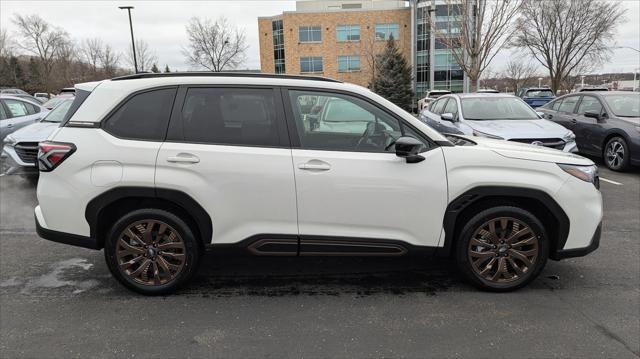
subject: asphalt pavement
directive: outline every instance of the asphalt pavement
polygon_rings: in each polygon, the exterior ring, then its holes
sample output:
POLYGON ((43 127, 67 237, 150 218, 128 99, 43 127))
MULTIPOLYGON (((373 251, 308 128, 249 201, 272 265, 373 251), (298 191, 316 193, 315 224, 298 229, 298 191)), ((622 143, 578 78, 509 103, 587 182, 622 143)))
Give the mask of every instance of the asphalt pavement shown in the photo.
POLYGON ((449 261, 414 258, 232 258, 208 254, 195 280, 186 289, 167 297, 144 297, 128 291, 111 278, 101 252, 44 241, 35 234, 32 211, 36 203, 35 184, 19 176, 0 176, 0 358, 34 357, 79 358, 136 357, 237 357, 241 358, 262 357, 282 358, 377 357, 417 358, 429 357, 520 358, 639 358, 640 349, 640 170, 619 174, 601 168, 605 215, 600 249, 586 257, 548 263, 540 277, 529 286, 516 292, 503 294, 481 293, 463 282, 449 261))

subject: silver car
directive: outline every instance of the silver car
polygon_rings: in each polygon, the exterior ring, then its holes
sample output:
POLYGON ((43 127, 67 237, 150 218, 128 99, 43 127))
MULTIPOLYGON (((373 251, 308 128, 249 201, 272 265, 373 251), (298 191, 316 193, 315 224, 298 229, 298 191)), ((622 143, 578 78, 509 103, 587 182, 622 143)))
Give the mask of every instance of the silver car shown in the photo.
POLYGON ((0 95, 0 140, 2 140, 9 134, 21 128, 37 121, 44 117, 49 111, 36 101, 32 101, 11 95, 0 95))
POLYGON ((578 152, 573 132, 558 124, 541 118, 540 114, 535 111, 521 99, 513 95, 484 93, 480 94, 454 94, 443 96, 432 102, 428 108, 422 111, 419 118, 433 128, 444 134, 457 134, 501 139, 553 148, 567 152, 578 152))
POLYGON ((73 101, 72 97, 60 103, 41 120, 37 122, 24 127, 6 136, 4 140, 4 145, 2 155, 5 159, 7 168, 5 173, 9 174, 37 172, 37 161, 38 143, 47 139, 50 134, 59 126, 70 107, 73 101))

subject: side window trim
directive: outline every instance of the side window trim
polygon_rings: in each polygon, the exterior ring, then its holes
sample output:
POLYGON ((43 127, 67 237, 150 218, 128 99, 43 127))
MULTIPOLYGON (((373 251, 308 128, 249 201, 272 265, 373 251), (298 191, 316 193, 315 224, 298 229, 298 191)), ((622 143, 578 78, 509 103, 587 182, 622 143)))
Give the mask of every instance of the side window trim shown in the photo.
POLYGON ((104 131, 115 137, 120 139, 141 141, 154 142, 165 142, 167 133, 166 128, 164 133, 159 140, 136 138, 128 137, 124 137, 116 135, 110 132, 106 128, 106 124, 113 115, 130 100, 137 95, 149 92, 166 89, 172 89, 176 90, 174 93, 174 98, 172 106, 172 110, 170 114, 170 118, 173 111, 173 107, 175 106, 177 90, 179 86, 171 85, 173 86, 163 86, 148 88, 134 92, 128 95, 121 101, 110 111, 100 120, 99 128, 104 131))
POLYGON ((165 142, 184 143, 195 143, 205 145, 227 146, 248 147, 281 148, 291 148, 290 137, 287 129, 287 125, 282 96, 279 86, 265 85, 248 85, 226 84, 184 84, 179 86, 168 126, 165 142), (276 124, 279 140, 279 144, 275 146, 242 144, 216 143, 195 142, 187 141, 184 135, 184 127, 182 111, 187 95, 189 89, 195 89, 197 88, 216 88, 229 89, 233 88, 242 89, 270 89, 273 91, 276 120, 276 124))
MULTIPOLYGON (((402 118, 366 97, 356 93, 332 89, 308 87, 281 86, 282 100, 285 110, 285 118, 287 123, 287 127, 291 141, 291 147, 294 149, 303 149, 301 145, 296 122, 295 115, 292 108, 289 93, 291 91, 297 91, 318 92, 332 94, 330 93, 346 96, 351 96, 365 102, 398 121, 401 129, 404 129, 405 126, 420 136, 422 140, 429 144, 427 151, 429 151, 440 146, 438 144, 402 118)), ((313 149, 319 151, 349 152, 372 153, 381 153, 379 152, 355 151, 320 149, 313 149)))

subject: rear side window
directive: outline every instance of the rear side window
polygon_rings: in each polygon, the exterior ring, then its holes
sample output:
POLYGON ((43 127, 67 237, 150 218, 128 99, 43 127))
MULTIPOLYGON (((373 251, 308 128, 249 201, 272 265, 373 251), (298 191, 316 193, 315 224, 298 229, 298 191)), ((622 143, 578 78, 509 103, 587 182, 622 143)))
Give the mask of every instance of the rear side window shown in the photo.
POLYGON ((555 111, 558 111, 559 107, 562 102, 562 100, 560 100, 553 102, 553 104, 551 105, 551 109, 555 111))
POLYGON ((62 120, 62 126, 66 125, 66 124, 79 108, 90 94, 91 92, 83 90, 78 89, 77 88, 75 97, 69 109, 66 113, 66 114, 62 120))
POLYGON ((561 104, 558 109, 558 111, 571 113, 572 112, 573 112, 575 108, 579 98, 578 96, 570 96, 565 98, 564 98, 561 104))
POLYGON ((168 88, 149 91, 137 94, 130 98, 122 105, 108 118, 103 126, 104 130, 117 137, 131 139, 158 141, 163 141, 166 133, 168 122, 170 117, 176 90, 176 88, 168 88))
POLYGON ((274 93, 273 89, 210 88, 190 88, 187 92, 182 111, 184 141, 189 142, 253 146, 278 146, 280 143, 274 93))
POLYGON ((25 102, 11 99, 5 99, 5 105, 7 106, 8 110, 11 115, 10 117, 20 117, 28 115, 28 110, 25 102))

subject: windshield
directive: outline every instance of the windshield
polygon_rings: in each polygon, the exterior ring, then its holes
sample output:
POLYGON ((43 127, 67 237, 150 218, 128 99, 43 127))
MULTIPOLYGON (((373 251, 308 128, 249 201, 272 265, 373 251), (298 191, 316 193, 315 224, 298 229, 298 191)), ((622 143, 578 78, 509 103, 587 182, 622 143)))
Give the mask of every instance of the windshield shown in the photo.
POLYGON ((63 119, 70 107, 73 101, 71 99, 67 99, 63 101, 65 102, 60 103, 43 118, 42 122, 49 122, 60 123, 63 119))
POLYGON ((60 97, 56 97, 51 99, 43 104, 43 107, 50 108, 50 109, 53 108, 63 101, 70 99, 70 98, 73 99, 73 97, 67 96, 64 96, 60 97))
POLYGON ((614 114, 619 117, 640 117, 640 94, 622 94, 618 95, 611 95, 603 96, 606 102, 614 114))
POLYGON ((540 119, 535 111, 524 102, 518 98, 506 97, 478 97, 476 98, 463 98, 461 102, 463 117, 467 120, 529 120, 540 119))
POLYGON ((533 98, 550 97, 554 97, 554 95, 552 91, 548 89, 541 89, 539 90, 531 90, 527 91, 526 96, 527 97, 533 98))

